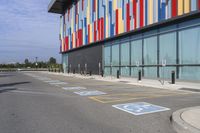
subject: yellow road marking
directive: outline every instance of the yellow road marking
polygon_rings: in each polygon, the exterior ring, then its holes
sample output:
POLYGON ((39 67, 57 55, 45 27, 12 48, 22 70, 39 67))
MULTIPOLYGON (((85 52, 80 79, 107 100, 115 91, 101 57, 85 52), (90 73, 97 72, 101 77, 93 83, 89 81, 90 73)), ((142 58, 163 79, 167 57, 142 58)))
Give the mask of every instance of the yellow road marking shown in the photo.
POLYGON ((108 95, 98 96, 88 97, 91 99, 98 102, 103 103, 111 103, 118 102, 127 101, 140 99, 151 98, 165 97, 168 96, 184 95, 189 94, 187 93, 172 93, 164 94, 156 95, 154 94, 150 95, 134 94, 127 93, 125 94, 118 94, 108 95), (111 97, 113 96, 120 96, 118 97, 111 97), (128 96, 126 97, 119 97, 121 96, 128 96))

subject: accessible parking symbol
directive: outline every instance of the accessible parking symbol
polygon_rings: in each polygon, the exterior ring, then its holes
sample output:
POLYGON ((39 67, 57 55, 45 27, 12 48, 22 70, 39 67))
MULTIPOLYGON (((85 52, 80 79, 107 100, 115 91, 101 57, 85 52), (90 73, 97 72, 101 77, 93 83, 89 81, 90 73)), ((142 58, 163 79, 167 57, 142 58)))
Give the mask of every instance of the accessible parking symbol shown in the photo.
POLYGON ((131 103, 123 104, 113 105, 113 107, 126 112, 136 115, 140 115, 152 113, 166 111, 171 109, 155 105, 148 103, 142 102, 138 102, 136 103, 131 103))

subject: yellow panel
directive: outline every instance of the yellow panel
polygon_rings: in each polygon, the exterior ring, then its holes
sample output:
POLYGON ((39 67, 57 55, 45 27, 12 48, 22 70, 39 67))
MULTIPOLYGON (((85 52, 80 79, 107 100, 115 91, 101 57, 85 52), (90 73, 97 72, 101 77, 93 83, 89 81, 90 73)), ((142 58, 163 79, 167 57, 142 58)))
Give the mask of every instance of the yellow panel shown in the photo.
POLYGON ((182 15, 183 13, 183 1, 185 0, 178 0, 178 15, 182 15))
POLYGON ((147 24, 152 24, 153 22, 153 0, 149 0, 148 9, 148 17, 149 23, 147 24))
POLYGON ((93 42, 93 37, 92 28, 93 28, 91 23, 90 25, 90 42, 93 42))
POLYGON ((190 11, 190 0, 185 0, 184 3, 184 13, 189 13, 190 11))
POLYGON ((75 48, 75 35, 76 34, 72 33, 73 37, 73 48, 75 48))
POLYGON ((117 0, 113 0, 113 6, 114 12, 117 8, 117 0))
POLYGON ((118 21, 119 25, 117 26, 119 26, 118 28, 119 30, 119 34, 124 32, 124 23, 122 19, 122 8, 119 8, 118 11, 119 15, 118 13, 118 17, 119 21, 118 19, 119 23, 118 21))

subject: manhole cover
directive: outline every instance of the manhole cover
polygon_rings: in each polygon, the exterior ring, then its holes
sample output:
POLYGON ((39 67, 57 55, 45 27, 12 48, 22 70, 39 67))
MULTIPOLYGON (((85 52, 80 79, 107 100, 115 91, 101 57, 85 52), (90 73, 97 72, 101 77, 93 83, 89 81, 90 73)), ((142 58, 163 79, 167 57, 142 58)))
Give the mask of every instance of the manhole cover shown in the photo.
POLYGON ((182 90, 195 92, 200 92, 200 89, 187 88, 182 88, 178 90, 182 90))

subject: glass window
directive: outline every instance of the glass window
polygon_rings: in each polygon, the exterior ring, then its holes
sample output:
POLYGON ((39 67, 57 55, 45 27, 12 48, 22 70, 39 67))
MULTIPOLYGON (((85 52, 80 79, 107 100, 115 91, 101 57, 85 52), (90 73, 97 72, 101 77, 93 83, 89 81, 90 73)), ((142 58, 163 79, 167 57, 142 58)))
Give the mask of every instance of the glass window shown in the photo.
POLYGON ((142 64, 142 40, 135 40, 137 41, 132 41, 131 44, 131 65, 136 65, 136 62, 139 62, 139 64, 142 64))
POLYGON ((172 71, 176 71, 176 67, 160 67, 160 78, 163 78, 163 75, 165 79, 171 79, 171 73, 172 71))
POLYGON ((105 47, 104 48, 104 61, 105 65, 104 63, 105 66, 110 66, 111 60, 111 46, 107 46, 105 47))
POLYGON ((111 75, 111 72, 110 69, 111 71, 110 67, 104 67, 104 75, 106 76, 111 75))
POLYGON ((174 33, 163 34, 165 35, 160 35, 159 39, 160 45, 160 64, 162 64, 162 60, 166 60, 166 63, 169 64, 176 64, 176 32, 172 32, 174 33))
POLYGON ((134 77, 138 77, 138 73, 140 69, 141 70, 143 69, 141 67, 131 67, 131 76, 134 77))
POLYGON ((112 64, 110 65, 115 66, 119 66, 119 45, 113 45, 112 48, 112 64))
POLYGON ((130 46, 128 42, 126 43, 121 44, 121 64, 122 66, 126 66, 130 65, 130 50, 129 46, 130 46))
POLYGON ((155 36, 153 37, 152 37, 144 39, 144 65, 156 65, 157 63, 157 37, 155 36))
POLYGON ((200 67, 180 67, 180 79, 189 80, 200 80, 200 67))
POLYGON ((64 73, 66 73, 68 70, 68 55, 67 54, 63 54, 62 57, 62 61, 64 73))
POLYGON ((121 67, 121 76, 130 76, 130 67, 121 67))
POLYGON ((200 51, 199 53, 200 49, 200 27, 195 27, 197 28, 186 29, 188 30, 183 30, 179 32, 179 44, 180 62, 182 64, 200 64, 200 51))
POLYGON ((144 77, 147 78, 156 78, 157 76, 157 67, 145 67, 144 70, 144 77))
POLYGON ((119 67, 112 67, 112 75, 115 76, 117 75, 117 71, 119 70, 119 67))

